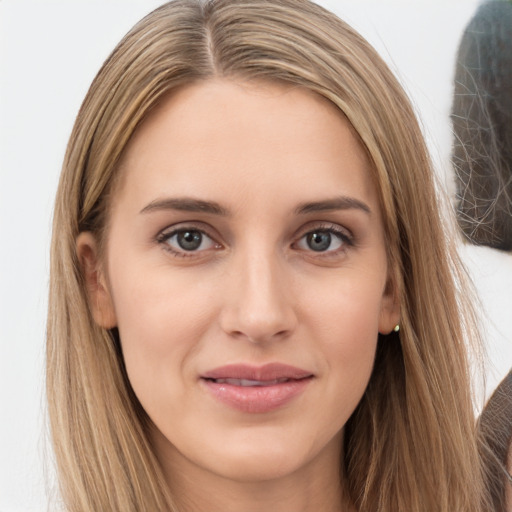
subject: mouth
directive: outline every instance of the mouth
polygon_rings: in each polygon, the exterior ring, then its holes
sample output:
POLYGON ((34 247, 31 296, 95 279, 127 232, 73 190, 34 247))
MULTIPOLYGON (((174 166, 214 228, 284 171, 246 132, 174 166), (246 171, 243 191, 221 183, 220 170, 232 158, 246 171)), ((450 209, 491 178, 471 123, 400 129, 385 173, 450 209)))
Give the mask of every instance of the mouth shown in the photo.
MULTIPOLYGON (((220 384, 226 384, 234 386, 247 387, 258 387, 273 386, 284 383, 299 380, 303 379, 296 379, 284 378, 269 380, 261 380, 243 379, 227 378, 217 379, 205 378, 205 380, 213 383, 220 384)), ((303 378, 309 378, 308 376, 303 378)))
POLYGON ((302 369, 278 363, 273 363, 260 367, 256 367, 245 365, 230 365, 218 368, 201 375, 200 379, 213 397, 222 404, 246 413, 267 413, 283 407, 291 402, 305 391, 314 377, 312 373, 302 369))
POLYGON ((312 372, 293 366, 277 362, 263 365, 264 366, 255 366, 244 364, 233 364, 222 366, 206 372, 201 375, 201 378, 218 381, 224 380, 237 381, 244 381, 256 383, 259 382, 266 382, 277 383, 289 380, 299 380, 304 378, 313 376, 312 372))

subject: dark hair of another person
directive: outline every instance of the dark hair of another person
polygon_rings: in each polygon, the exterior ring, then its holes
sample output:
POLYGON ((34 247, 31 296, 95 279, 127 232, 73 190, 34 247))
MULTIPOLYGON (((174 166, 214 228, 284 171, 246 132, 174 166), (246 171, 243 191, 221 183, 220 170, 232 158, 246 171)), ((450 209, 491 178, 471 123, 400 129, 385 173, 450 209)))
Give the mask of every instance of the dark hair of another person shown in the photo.
POLYGON ((489 460, 489 475, 490 489, 494 506, 496 511, 503 512, 507 511, 506 494, 506 485, 512 485, 512 478, 507 469, 507 460, 512 441, 512 370, 500 384, 489 400, 479 420, 479 428, 481 432, 483 441, 482 448, 483 456, 489 460))
POLYGON ((452 160, 455 170, 457 193, 457 217, 462 232, 472 243, 508 251, 512 250, 512 2, 508 0, 492 0, 481 5, 465 30, 459 47, 456 65, 452 114, 454 137, 452 160))

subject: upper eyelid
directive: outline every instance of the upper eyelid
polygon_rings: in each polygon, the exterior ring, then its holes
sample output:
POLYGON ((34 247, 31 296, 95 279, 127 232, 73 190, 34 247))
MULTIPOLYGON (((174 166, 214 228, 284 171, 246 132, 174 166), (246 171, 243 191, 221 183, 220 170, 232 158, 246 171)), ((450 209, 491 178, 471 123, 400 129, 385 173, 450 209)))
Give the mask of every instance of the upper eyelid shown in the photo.
POLYGON ((337 234, 344 235, 348 238, 353 239, 354 236, 351 230, 347 228, 336 223, 326 221, 322 221, 316 222, 313 221, 300 228, 296 231, 294 236, 297 238, 301 238, 307 234, 311 232, 316 230, 329 231, 333 232, 337 234))
POLYGON ((204 223, 192 221, 190 222, 182 222, 171 225, 164 228, 160 230, 157 234, 155 238, 158 239, 165 237, 167 238, 181 231, 185 231, 187 229, 200 232, 213 240, 217 241, 218 236, 212 233, 213 229, 205 226, 204 223))

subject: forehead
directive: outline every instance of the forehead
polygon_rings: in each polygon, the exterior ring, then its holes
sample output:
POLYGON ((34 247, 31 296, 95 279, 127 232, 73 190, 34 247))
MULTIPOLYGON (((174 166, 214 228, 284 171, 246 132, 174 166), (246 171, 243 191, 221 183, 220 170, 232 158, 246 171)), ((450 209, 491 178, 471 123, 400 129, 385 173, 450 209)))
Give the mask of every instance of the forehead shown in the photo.
POLYGON ((352 128, 340 110, 324 98, 306 89, 278 83, 247 82, 220 80, 211 80, 182 87, 165 98, 136 131, 124 153, 120 168, 121 176, 120 185, 115 196, 119 196, 126 187, 150 194, 175 194, 194 195, 199 192, 207 194, 250 190, 252 194, 268 195, 270 190, 286 189, 288 196, 303 195, 306 187, 311 195, 325 195, 330 188, 333 194, 344 193, 343 187, 369 201, 375 199, 375 190, 367 157, 352 128))

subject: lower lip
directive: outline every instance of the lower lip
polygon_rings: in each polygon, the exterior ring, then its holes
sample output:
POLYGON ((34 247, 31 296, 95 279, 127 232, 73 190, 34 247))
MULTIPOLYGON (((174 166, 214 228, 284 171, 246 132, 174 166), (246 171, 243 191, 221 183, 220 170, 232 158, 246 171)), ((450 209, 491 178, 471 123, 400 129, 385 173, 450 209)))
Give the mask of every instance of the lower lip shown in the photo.
POLYGON ((239 386, 222 383, 223 384, 204 379, 202 380, 205 385, 217 400, 240 411, 250 413, 264 413, 273 411, 287 404, 303 392, 312 379, 311 377, 298 380, 294 380, 267 386, 239 386))

